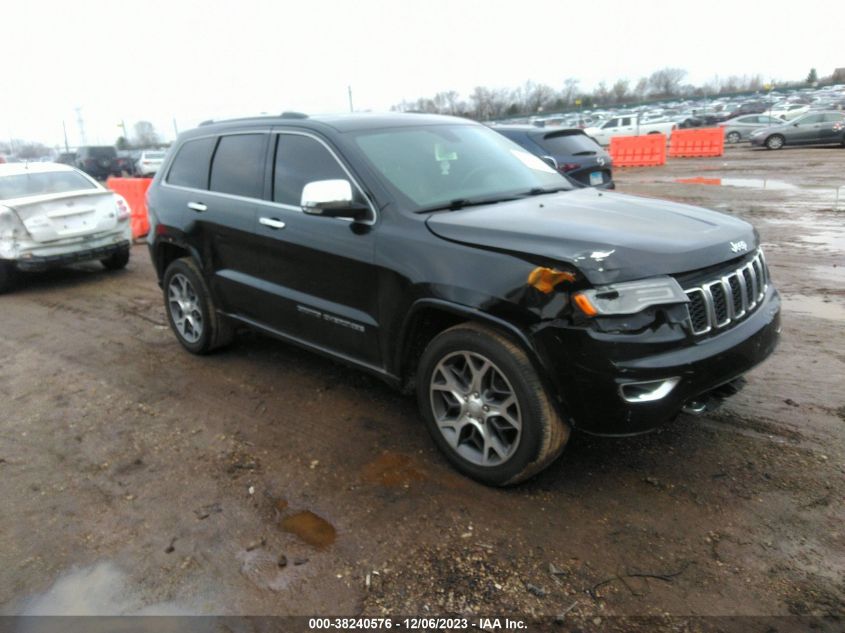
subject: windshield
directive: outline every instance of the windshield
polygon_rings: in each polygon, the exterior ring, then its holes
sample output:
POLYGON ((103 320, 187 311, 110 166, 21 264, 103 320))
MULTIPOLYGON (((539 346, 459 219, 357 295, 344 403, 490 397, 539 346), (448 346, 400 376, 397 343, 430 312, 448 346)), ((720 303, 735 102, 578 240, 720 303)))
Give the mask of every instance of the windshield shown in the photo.
POLYGON ((412 211, 446 205, 455 200, 493 200, 521 194, 540 189, 572 189, 568 181, 542 160, 496 132, 479 125, 441 125, 365 131, 354 134, 355 142, 366 160, 392 192, 412 211))
POLYGON ((166 153, 162 152, 146 152, 144 155, 145 158, 150 159, 163 159, 166 153))
POLYGON ((82 175, 72 171, 58 171, 54 172, 38 172, 12 175, 0 177, 0 200, 3 200, 48 194, 55 194, 97 188, 95 184, 82 175))

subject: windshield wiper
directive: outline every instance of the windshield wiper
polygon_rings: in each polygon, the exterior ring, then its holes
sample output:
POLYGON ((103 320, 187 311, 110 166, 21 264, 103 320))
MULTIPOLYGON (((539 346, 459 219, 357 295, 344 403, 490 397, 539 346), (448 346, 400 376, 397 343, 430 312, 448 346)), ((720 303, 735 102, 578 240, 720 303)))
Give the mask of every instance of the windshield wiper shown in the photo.
POLYGON ((571 191, 573 187, 554 187, 546 188, 539 187, 530 189, 526 195, 533 196, 547 194, 557 193, 563 191, 571 191))
POLYGON ((415 213, 424 213, 447 210, 452 211, 456 211, 471 206, 476 206, 516 200, 525 196, 522 195, 511 195, 507 196, 475 199, 465 198, 460 198, 454 199, 446 203, 418 209, 415 213))

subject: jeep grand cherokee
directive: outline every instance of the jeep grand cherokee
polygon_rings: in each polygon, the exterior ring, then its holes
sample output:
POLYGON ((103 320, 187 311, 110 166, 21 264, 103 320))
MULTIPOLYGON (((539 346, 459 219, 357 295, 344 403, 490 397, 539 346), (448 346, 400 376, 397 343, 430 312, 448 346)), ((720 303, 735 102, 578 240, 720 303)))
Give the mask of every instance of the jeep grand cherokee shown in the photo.
POLYGON ((181 135, 149 190, 150 246, 171 327, 188 351, 201 355, 229 342, 236 326, 248 326, 371 372, 399 388, 415 390, 423 419, 439 447, 458 470, 487 484, 502 485, 523 481, 559 456, 573 428, 600 435, 629 435, 648 431, 674 418, 683 407, 701 410, 714 392, 727 393, 739 377, 772 353, 778 339, 780 299, 770 280, 756 230, 740 219, 696 207, 587 189, 572 190, 567 181, 540 159, 487 127, 457 118, 407 114, 309 117, 288 114, 207 124, 181 135))

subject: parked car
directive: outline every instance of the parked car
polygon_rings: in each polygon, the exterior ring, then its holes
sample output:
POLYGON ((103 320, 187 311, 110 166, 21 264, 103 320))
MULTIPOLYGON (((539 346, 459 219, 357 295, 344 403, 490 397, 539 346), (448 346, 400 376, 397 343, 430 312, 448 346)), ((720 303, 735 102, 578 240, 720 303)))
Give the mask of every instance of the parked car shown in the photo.
POLYGON ((780 299, 770 280, 756 230, 742 219, 692 206, 570 186, 562 176, 535 155, 483 125, 458 118, 407 114, 260 118, 211 123, 181 134, 147 192, 151 226, 148 240, 169 323, 179 343, 191 353, 204 354, 231 341, 235 325, 244 325, 368 371, 398 388, 413 389, 433 440, 458 470, 487 484, 506 485, 524 480, 550 464, 562 451, 572 428, 605 435, 630 435, 648 431, 674 418, 682 408, 699 412, 737 387, 737 378, 770 355, 778 340, 780 299))
POLYGON ((743 103, 729 114, 728 119, 732 119, 747 114, 758 114, 765 113, 770 107, 770 102, 758 100, 756 101, 751 101, 743 103))
POLYGON ((677 129, 677 124, 672 121, 653 122, 647 123, 638 122, 637 115, 626 115, 622 116, 615 116, 606 121, 598 127, 587 127, 584 132, 602 146, 610 145, 610 139, 615 136, 631 136, 662 133, 669 136, 672 130, 677 129))
POLYGON ((99 260, 108 269, 120 269, 127 265, 130 253, 130 209, 122 197, 102 187, 97 181, 72 167, 56 163, 0 164, 0 293, 9 290, 13 285, 19 271, 36 271, 77 262, 99 260))
POLYGON ((132 177, 136 175, 136 168, 135 164, 136 160, 132 152, 125 150, 121 151, 117 151, 117 155, 115 159, 115 168, 122 176, 132 177))
POLYGON ((117 161, 117 152, 115 147, 111 146, 83 146, 78 149, 76 167, 92 177, 102 180, 106 179, 109 175, 120 176, 121 174, 117 161))
POLYGON ((146 150, 141 152, 135 164, 135 170, 138 176, 145 177, 153 176, 159 169, 165 156, 165 152, 160 150, 146 150))
POLYGON ((77 152, 62 152, 64 153, 59 153, 56 159, 56 163, 64 164, 73 166, 76 165, 77 157, 77 152))
POLYGON ((738 143, 749 138, 750 134, 755 130, 776 125, 782 124, 784 120, 765 114, 755 114, 753 115, 744 115, 719 123, 718 126, 724 129, 726 142, 731 143, 738 143))
POLYGON ((581 129, 539 128, 528 125, 498 126, 492 128, 530 152, 548 161, 561 173, 572 179, 579 185, 612 189, 616 187, 612 177, 612 161, 610 155, 581 129))
POLYGON ((796 103, 777 105, 766 111, 766 114, 788 121, 796 118, 808 112, 810 108, 809 105, 796 103))
POLYGON ((753 146, 764 146, 769 149, 780 149, 787 145, 831 144, 839 143, 845 146, 845 111, 823 111, 819 112, 810 112, 792 121, 754 131, 749 137, 753 146))

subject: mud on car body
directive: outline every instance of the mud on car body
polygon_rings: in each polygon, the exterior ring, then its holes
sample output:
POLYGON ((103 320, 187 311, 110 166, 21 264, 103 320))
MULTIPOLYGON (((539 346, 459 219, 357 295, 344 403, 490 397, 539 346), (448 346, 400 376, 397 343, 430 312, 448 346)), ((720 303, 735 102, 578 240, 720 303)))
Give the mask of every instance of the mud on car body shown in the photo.
POLYGON ((490 485, 522 482, 559 456, 573 428, 600 435, 630 435, 651 430, 675 417, 683 407, 701 410, 715 393, 728 394, 741 375, 770 355, 778 339, 780 299, 770 280, 756 231, 744 221, 705 209, 589 189, 573 189, 563 177, 537 157, 484 126, 452 117, 399 114, 308 118, 297 114, 212 123, 182 134, 149 189, 150 248, 172 328, 181 344, 192 353, 206 353, 229 342, 236 327, 243 324, 369 371, 397 387, 416 392, 420 410, 435 442, 458 470, 490 485))

